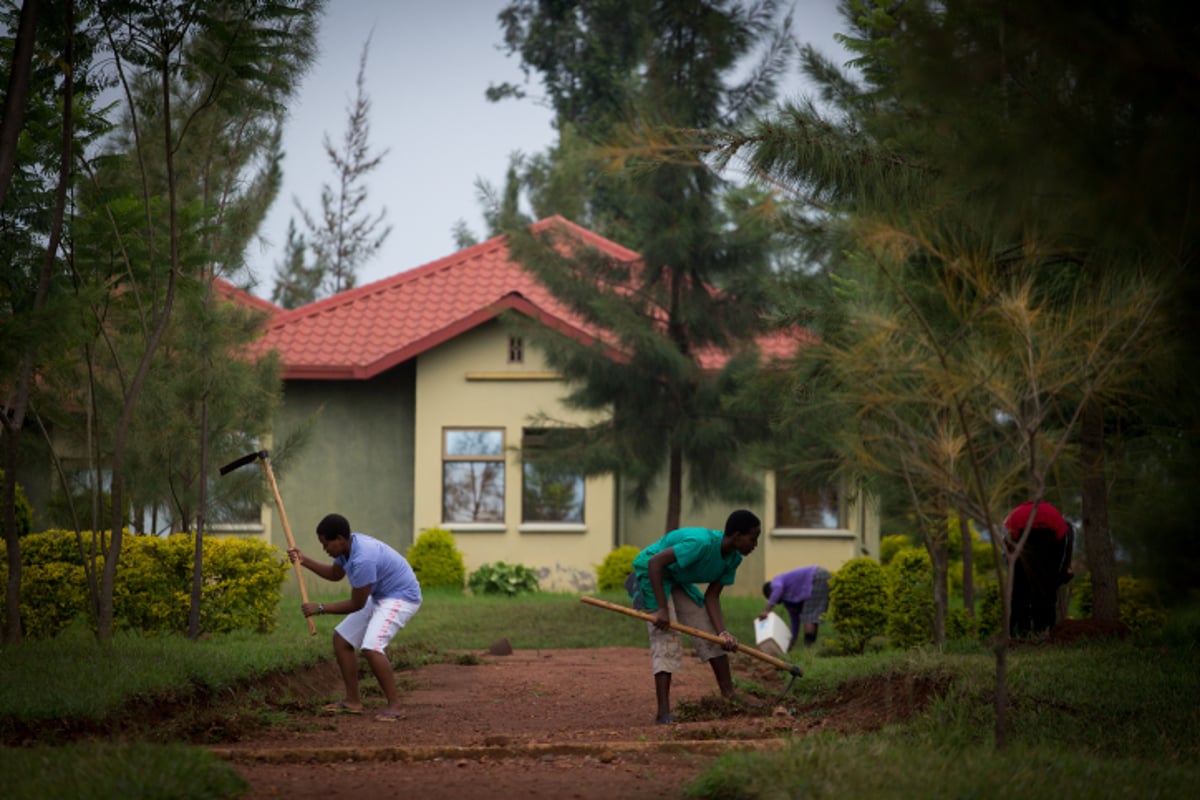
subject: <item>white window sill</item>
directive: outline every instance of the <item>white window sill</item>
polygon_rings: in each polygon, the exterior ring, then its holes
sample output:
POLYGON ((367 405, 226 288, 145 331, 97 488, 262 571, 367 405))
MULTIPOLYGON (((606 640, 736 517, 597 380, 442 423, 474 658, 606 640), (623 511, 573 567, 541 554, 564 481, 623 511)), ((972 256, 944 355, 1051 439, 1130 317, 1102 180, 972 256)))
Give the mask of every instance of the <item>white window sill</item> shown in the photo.
POLYGON ((220 523, 212 524, 207 526, 208 530, 215 532, 259 533, 262 533, 265 529, 261 522, 234 523, 220 523))
POLYGON ((529 522, 523 523, 519 526, 519 531, 523 533, 587 533, 587 526, 583 523, 559 522, 529 522))
POLYGON ((854 539, 858 536, 854 532, 847 529, 775 528, 770 533, 771 537, 788 538, 816 538, 839 539, 854 539))
POLYGON ((503 522, 473 523, 455 523, 443 522, 439 527, 454 532, 470 533, 475 532, 505 532, 507 527, 503 522))

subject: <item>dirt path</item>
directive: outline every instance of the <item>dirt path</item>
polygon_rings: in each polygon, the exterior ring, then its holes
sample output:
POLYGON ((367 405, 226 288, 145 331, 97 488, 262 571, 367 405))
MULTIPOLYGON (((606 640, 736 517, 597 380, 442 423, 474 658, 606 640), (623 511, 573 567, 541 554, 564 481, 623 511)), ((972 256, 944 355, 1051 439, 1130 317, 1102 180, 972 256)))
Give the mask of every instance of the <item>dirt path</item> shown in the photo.
MULTIPOLYGON (((673 683, 673 702, 691 721, 654 725, 654 693, 646 650, 637 647, 517 652, 507 655, 483 655, 472 665, 437 664, 397 674, 407 712, 403 722, 378 722, 372 714, 324 716, 314 712, 291 713, 289 724, 272 728, 265 738, 251 738, 212 750, 230 761, 252 786, 247 798, 366 798, 408 796, 467 800, 511 798, 673 798, 721 753, 736 748, 779 748, 791 737, 817 729, 864 729, 907 716, 927 700, 930 688, 885 686, 850 692, 814 714, 788 700, 780 706, 730 708, 719 701, 710 669, 689 658, 673 683)), ((743 654, 734 654, 734 673, 777 694, 783 690, 787 676, 743 654)), ((321 699, 340 698, 341 684, 331 664, 309 679, 321 699)), ((378 694, 367 695, 368 707, 382 705, 378 694)))

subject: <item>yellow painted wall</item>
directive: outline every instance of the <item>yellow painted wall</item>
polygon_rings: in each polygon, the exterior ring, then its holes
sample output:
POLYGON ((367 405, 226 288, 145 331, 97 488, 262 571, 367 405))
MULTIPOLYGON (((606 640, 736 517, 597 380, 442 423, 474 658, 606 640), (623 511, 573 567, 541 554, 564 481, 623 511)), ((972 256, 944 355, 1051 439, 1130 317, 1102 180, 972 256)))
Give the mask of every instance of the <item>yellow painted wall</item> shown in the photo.
POLYGON ((530 417, 540 411, 560 419, 583 422, 586 418, 559 406, 564 384, 551 374, 540 354, 526 342, 523 363, 508 363, 509 332, 502 324, 491 321, 419 356, 416 373, 416 413, 414 489, 414 527, 417 533, 437 526, 450 531, 463 554, 468 575, 484 564, 499 561, 527 566, 538 571, 541 590, 588 591, 595 589, 596 568, 614 547, 614 481, 608 477, 587 480, 585 484, 584 525, 552 524, 521 525, 521 466, 516 452, 530 417), (503 428, 505 432, 505 520, 496 524, 443 523, 442 516, 442 432, 445 427, 503 428))

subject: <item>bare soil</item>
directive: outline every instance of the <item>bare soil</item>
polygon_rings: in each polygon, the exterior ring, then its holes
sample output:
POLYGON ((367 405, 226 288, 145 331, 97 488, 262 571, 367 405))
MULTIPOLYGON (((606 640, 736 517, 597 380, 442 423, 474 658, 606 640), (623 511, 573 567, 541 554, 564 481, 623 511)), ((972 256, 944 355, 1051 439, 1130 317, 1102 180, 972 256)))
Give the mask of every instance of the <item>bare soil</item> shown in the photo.
POLYGON ((761 687, 764 697, 746 695, 731 705, 720 698, 710 668, 690 657, 672 683, 675 723, 656 725, 653 681, 646 649, 617 647, 579 650, 515 651, 508 655, 464 654, 463 663, 430 665, 397 673, 407 714, 400 722, 381 722, 371 713, 383 704, 369 674, 362 683, 368 708, 363 715, 324 715, 319 705, 342 696, 341 682, 332 663, 291 678, 274 688, 287 721, 263 730, 251 726, 238 741, 209 748, 250 782, 249 798, 352 798, 361 799, 405 796, 475 800, 509 798, 578 798, 585 800, 682 797, 684 788, 722 753, 736 749, 781 748, 789 738, 823 730, 864 731, 909 718, 946 687, 902 677, 884 677, 843 685, 832 699, 806 705, 781 696, 791 676, 745 654, 732 654, 734 672, 740 686, 761 687))

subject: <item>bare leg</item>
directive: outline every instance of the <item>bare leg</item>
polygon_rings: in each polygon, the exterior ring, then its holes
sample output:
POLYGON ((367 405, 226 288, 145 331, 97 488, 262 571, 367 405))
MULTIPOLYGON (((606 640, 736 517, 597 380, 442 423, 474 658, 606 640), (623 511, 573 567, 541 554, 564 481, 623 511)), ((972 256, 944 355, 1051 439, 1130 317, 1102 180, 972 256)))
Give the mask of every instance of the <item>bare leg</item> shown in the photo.
POLYGON ((727 655, 721 655, 710 660, 709 663, 716 679, 722 696, 726 698, 731 698, 734 692, 729 659, 727 655))
POLYGON ((818 623, 806 623, 804 627, 804 635, 805 645, 809 646, 815 643, 817 638, 818 627, 818 623))
POLYGON ((361 710, 362 706, 358 688, 358 665, 355 650, 336 630, 333 634, 333 647, 338 666, 341 673, 345 688, 345 703, 348 707, 361 710))
POLYGON ((389 660, 385 653, 373 650, 363 650, 364 655, 387 700, 386 710, 400 713, 401 709, 399 702, 394 673, 389 660))
POLYGON ((656 721, 660 723, 668 721, 670 714, 670 689, 672 677, 672 673, 668 672, 659 672, 654 674, 657 703, 658 707, 656 721))

